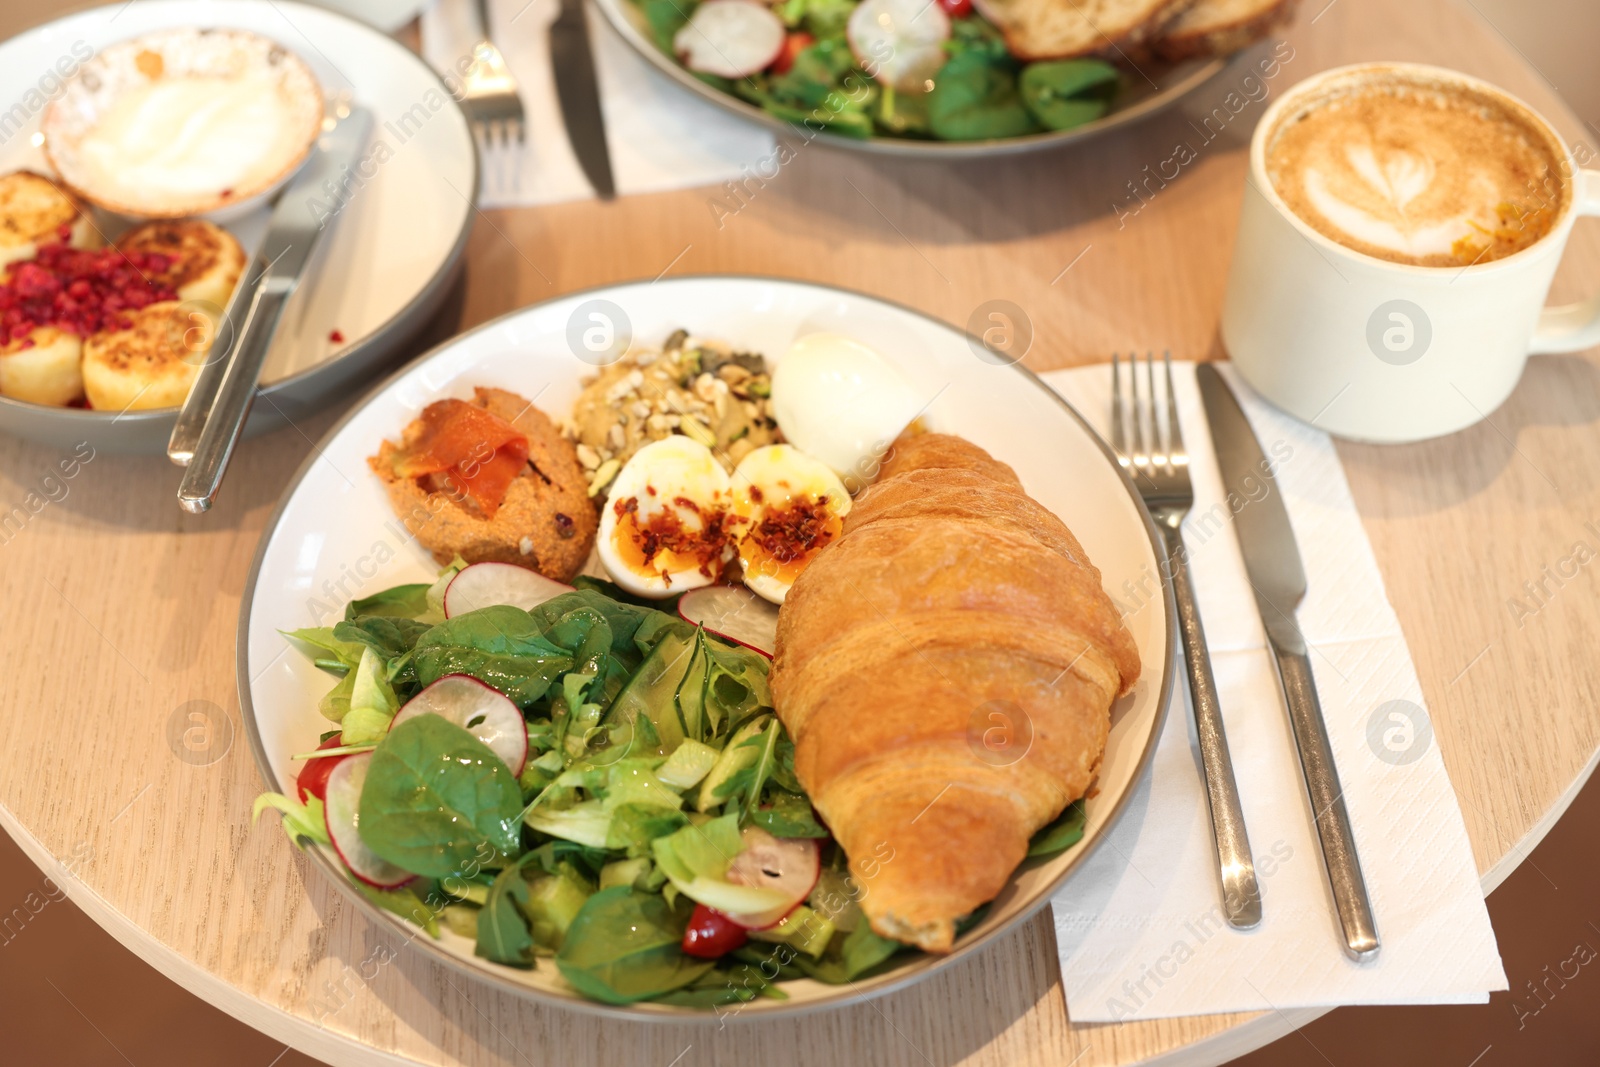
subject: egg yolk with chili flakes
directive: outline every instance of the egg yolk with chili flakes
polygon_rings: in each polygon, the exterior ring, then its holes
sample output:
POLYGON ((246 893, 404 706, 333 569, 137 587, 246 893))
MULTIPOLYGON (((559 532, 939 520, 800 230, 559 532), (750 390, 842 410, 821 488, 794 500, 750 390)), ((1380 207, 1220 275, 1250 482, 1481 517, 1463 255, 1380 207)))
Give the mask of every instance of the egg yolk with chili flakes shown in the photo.
POLYGON ((529 439, 507 421, 481 407, 460 399, 446 399, 429 404, 407 429, 405 446, 394 458, 395 471, 399 476, 419 479, 430 492, 444 492, 464 507, 468 500, 488 519, 494 519, 512 482, 526 468, 529 457, 529 439))
POLYGON ((597 546, 600 559, 611 579, 634 595, 660 599, 717 581, 733 553, 732 541, 738 520, 730 511, 731 487, 727 473, 707 447, 683 435, 674 435, 642 447, 617 474, 602 512, 597 546))
POLYGON ((733 472, 734 511, 740 520, 738 547, 745 585, 762 597, 781 605, 794 581, 820 550, 839 536, 852 502, 838 476, 826 465, 790 445, 772 445, 751 451, 733 472))

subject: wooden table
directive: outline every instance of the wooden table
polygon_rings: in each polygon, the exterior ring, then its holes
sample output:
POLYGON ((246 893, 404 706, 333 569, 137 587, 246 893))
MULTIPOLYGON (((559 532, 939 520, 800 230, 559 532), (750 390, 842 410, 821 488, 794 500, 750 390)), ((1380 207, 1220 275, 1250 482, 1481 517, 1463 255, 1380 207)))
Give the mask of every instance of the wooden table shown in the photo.
MULTIPOLYGON (((163 459, 97 455, 20 530, 0 537, 5 667, 0 672, 0 822, 77 903, 143 959, 199 996, 307 1053, 340 1064, 816 1064, 867 1062, 895 1065, 1217 1063, 1272 1040, 1318 1013, 1238 1015, 1094 1026, 1068 1022, 1048 918, 909 991, 842 1010, 762 1025, 630 1025, 539 1007, 455 974, 393 944, 393 934, 368 922, 270 826, 251 832, 248 808, 262 785, 242 737, 233 666, 241 586, 264 522, 285 483, 337 410, 243 446, 216 511, 197 519, 174 506, 175 470, 163 459), (217 730, 203 759, 176 757, 168 733, 194 709, 210 712, 217 730)), ((1217 322, 1243 179, 1247 137, 1264 104, 1252 101, 1178 178, 1141 203, 1128 186, 1194 134, 1188 119, 1252 94, 1236 66, 1175 112, 1064 153, 951 166, 898 163, 803 146, 771 181, 746 183, 741 203, 719 188, 484 214, 473 230, 459 328, 567 290, 664 273, 739 272, 786 275, 864 289, 962 325, 980 301, 1005 297, 1026 309, 1037 335, 1027 362, 1040 370, 1104 360, 1114 348, 1170 348, 1178 358, 1220 357, 1217 322)), ((1593 573, 1572 563, 1577 545, 1600 549, 1600 371, 1589 357, 1535 358, 1514 397, 1484 424, 1444 441, 1405 447, 1340 446, 1349 480, 1415 660, 1486 887, 1496 886, 1547 831, 1590 772, 1600 738, 1600 679, 1591 642, 1600 625, 1593 573)), ((1499 83, 1545 111, 1571 140, 1586 132, 1523 60, 1466 6, 1443 0, 1309 0, 1286 36, 1294 51, 1270 85, 1275 92, 1319 69, 1361 59, 1407 59, 1447 64, 1499 83)), ((24 502, 59 459, 58 451, 0 437, 0 511, 24 502)), ((1600 233, 1580 226, 1556 287, 1559 300, 1600 289, 1600 233)), ((47 0, 13 0, 0 15, 0 36, 55 13, 47 0)))

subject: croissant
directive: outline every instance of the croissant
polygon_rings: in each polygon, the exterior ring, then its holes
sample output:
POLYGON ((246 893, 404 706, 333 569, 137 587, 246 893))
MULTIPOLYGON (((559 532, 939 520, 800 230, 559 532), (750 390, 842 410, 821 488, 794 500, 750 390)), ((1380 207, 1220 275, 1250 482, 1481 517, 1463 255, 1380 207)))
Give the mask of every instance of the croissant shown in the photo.
POLYGON ((1111 702, 1132 687, 1140 671, 1138 651, 1080 544, 1060 519, 1026 494, 1012 469, 958 436, 925 434, 900 438, 875 483, 857 499, 839 536, 797 578, 780 612, 771 685, 775 708, 795 744, 795 773, 849 859, 865 916, 878 934, 940 954, 951 950, 957 921, 997 895, 1025 856, 1030 837, 1089 789, 1104 753, 1111 702))

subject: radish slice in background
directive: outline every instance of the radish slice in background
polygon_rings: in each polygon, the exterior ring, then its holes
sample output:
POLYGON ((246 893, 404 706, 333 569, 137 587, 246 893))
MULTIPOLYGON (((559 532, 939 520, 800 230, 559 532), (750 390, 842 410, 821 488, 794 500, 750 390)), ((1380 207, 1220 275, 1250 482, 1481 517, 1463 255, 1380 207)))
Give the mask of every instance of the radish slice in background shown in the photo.
POLYGON ((759 913, 728 914, 729 921, 746 929, 766 929, 776 924, 803 902, 815 886, 820 875, 820 850, 816 840, 807 838, 778 838, 758 827, 751 826, 740 831, 744 849, 733 859, 725 875, 727 881, 736 885, 752 886, 780 891, 788 899, 787 903, 759 913))
POLYGON ((404 705, 391 722, 390 729, 404 721, 425 714, 435 714, 466 730, 494 752, 517 777, 524 768, 528 751, 528 739, 526 723, 520 711, 510 699, 484 683, 467 675, 456 674, 442 677, 424 689, 404 705))
POLYGON ((500 562, 482 562, 466 567, 456 574, 447 587, 443 599, 444 612, 447 618, 485 607, 497 605, 509 605, 528 610, 563 593, 574 591, 574 587, 554 581, 524 567, 500 562))
POLYGON ((328 835, 337 853, 352 873, 364 883, 382 889, 394 888, 412 879, 412 874, 380 858, 367 847, 358 833, 358 817, 361 793, 371 757, 369 752, 343 758, 330 775, 327 782, 324 812, 328 835))
POLYGON ((863 69, 885 84, 906 92, 926 91, 929 82, 948 59, 942 46, 951 34, 949 17, 939 5, 928 0, 864 0, 851 15, 847 25, 847 35, 852 51, 863 69))
POLYGON ((678 609, 680 617, 691 624, 702 625, 709 632, 771 658, 775 654, 778 607, 743 587, 708 586, 685 593, 679 600, 678 609))
POLYGON ((689 20, 674 36, 674 50, 686 67, 693 71, 730 78, 744 77, 765 69, 778 57, 784 46, 786 30, 782 22, 768 7, 745 0, 707 0, 697 7, 689 20))

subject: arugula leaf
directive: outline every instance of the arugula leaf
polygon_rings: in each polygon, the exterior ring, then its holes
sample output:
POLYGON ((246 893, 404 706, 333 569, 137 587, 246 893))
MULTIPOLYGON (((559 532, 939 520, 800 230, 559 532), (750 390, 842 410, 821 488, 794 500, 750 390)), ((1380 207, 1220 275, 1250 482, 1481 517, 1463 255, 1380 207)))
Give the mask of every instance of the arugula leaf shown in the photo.
POLYGON ((1080 59, 1031 63, 1023 68, 1019 81, 1020 92, 1027 110, 1042 124, 1050 129, 1064 130, 1098 119, 1106 113, 1120 85, 1120 76, 1116 68, 1101 60, 1080 59))
POLYGON ((747 815, 750 822, 779 838, 810 838, 819 839, 829 837, 829 832, 817 822, 810 802, 803 796, 781 790, 774 793, 769 807, 750 810, 747 815))
POLYGON ((1080 799, 1072 803, 1054 820, 1036 833, 1030 841, 1026 857, 1033 858, 1053 856, 1078 843, 1084 835, 1086 811, 1080 799))
POLYGON ((379 592, 368 597, 351 601, 346 608, 345 617, 347 621, 367 616, 401 617, 411 619, 426 614, 429 609, 427 593, 432 583, 417 583, 397 586, 379 592))
POLYGON ((382 858, 412 872, 436 878, 446 877, 481 859, 485 845, 504 855, 516 854, 520 845, 521 792, 508 768, 491 750, 462 728, 436 715, 423 715, 403 722, 388 732, 374 751, 359 804, 360 834, 366 845, 382 858))
POLYGON ((543 628, 528 612, 510 605, 495 605, 456 616, 431 628, 416 641, 414 653, 418 681, 425 686, 450 673, 466 673, 501 692, 525 709, 544 695, 554 681, 573 667, 573 653, 552 643, 543 635, 543 628))
POLYGON ((591 895, 570 925, 555 960, 562 976, 583 994, 610 1004, 625 1004, 655 997, 689 985, 714 968, 713 961, 690 958, 680 948, 685 924, 659 895, 639 892, 629 887, 616 886, 591 895))
POLYGON ((475 954, 492 962, 530 969, 534 964, 534 940, 525 914, 529 904, 529 884, 522 874, 522 866, 531 857, 524 857, 522 861, 506 868, 496 877, 477 919, 475 954))

